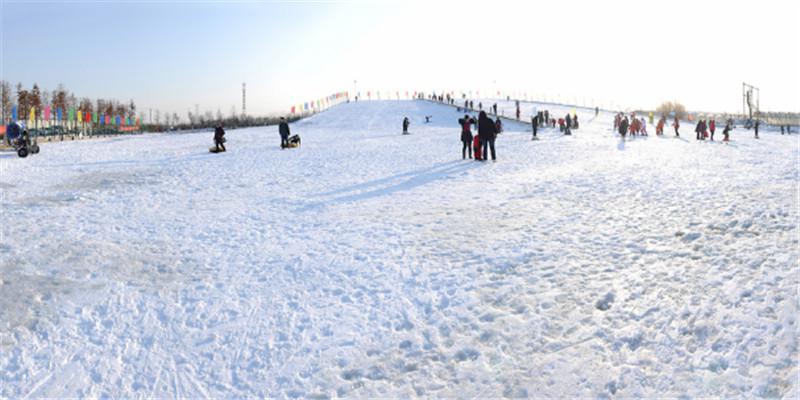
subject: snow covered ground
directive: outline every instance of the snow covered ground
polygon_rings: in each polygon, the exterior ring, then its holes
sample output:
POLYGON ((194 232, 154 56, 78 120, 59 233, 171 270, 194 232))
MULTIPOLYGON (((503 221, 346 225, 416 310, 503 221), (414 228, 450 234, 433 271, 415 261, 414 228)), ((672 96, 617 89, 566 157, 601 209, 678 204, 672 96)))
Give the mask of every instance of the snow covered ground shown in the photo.
POLYGON ((533 142, 527 126, 509 123, 497 142, 498 162, 461 161, 456 109, 419 100, 348 103, 291 126, 304 139, 301 149, 281 151, 276 127, 230 130, 227 154, 207 153, 212 134, 154 135, 44 144, 39 155, 19 160, 13 153, 0 153, 0 397, 312 397, 435 396, 472 397, 798 397, 798 137, 735 131, 729 144, 650 136, 622 142, 611 134, 611 115, 603 113, 567 138, 547 129, 533 142), (400 136, 402 116, 411 118, 411 136, 400 136))

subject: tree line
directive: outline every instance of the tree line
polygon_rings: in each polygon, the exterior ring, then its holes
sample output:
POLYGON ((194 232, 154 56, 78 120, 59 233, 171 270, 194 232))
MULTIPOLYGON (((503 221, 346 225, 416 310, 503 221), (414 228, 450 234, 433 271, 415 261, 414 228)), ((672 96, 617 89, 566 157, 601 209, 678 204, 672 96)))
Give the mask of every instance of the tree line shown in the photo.
POLYGON ((78 98, 75 94, 67 90, 62 83, 54 90, 41 89, 35 82, 30 89, 23 87, 21 83, 17 83, 14 94, 9 81, 1 80, 0 85, 0 118, 5 124, 12 119, 12 109, 15 104, 17 108, 17 120, 28 120, 31 108, 34 108, 34 112, 37 119, 43 118, 44 107, 50 105, 53 115, 56 109, 62 109, 64 113, 71 108, 77 111, 124 117, 135 119, 137 109, 135 103, 132 99, 127 103, 112 99, 99 99, 93 100, 87 97, 78 98))

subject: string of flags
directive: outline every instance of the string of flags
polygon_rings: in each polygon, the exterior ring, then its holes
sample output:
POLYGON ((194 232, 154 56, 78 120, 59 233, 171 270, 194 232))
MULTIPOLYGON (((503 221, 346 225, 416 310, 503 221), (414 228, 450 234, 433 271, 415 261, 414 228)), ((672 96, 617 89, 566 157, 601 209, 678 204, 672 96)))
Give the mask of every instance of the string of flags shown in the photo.
MULTIPOLYGON (((55 122, 59 123, 63 122, 84 123, 88 123, 101 126, 114 124, 118 127, 140 126, 141 122, 139 117, 121 116, 117 115, 113 116, 102 113, 94 113, 90 111, 84 111, 73 107, 66 109, 59 107, 52 107, 48 105, 40 108, 38 115, 36 106, 31 106, 27 120, 30 125, 33 125, 36 121, 55 122)), ((18 108, 15 104, 11 110, 11 119, 14 121, 19 121, 18 108)))
POLYGON ((349 92, 345 91, 342 91, 314 100, 307 102, 300 103, 296 105, 292 105, 289 112, 294 115, 312 112, 319 112, 321 110, 340 103, 349 99, 349 92))

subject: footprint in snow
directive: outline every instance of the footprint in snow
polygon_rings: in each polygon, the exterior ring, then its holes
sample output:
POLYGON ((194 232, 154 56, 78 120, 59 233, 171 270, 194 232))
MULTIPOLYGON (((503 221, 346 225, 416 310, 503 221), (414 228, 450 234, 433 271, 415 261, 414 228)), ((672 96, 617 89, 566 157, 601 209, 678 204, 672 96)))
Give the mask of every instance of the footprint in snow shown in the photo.
POLYGON ((599 310, 604 311, 609 310, 611 306, 615 299, 615 297, 613 293, 609 292, 602 298, 596 302, 595 307, 599 310))

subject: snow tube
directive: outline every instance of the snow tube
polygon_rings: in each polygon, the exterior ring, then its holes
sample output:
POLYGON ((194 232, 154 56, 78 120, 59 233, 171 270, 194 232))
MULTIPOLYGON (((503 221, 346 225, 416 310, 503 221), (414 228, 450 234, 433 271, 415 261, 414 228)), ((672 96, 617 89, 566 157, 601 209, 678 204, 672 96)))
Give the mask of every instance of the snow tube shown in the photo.
POLYGON ((478 135, 476 135, 473 140, 473 151, 475 160, 481 160, 482 158, 481 145, 480 139, 478 135))

